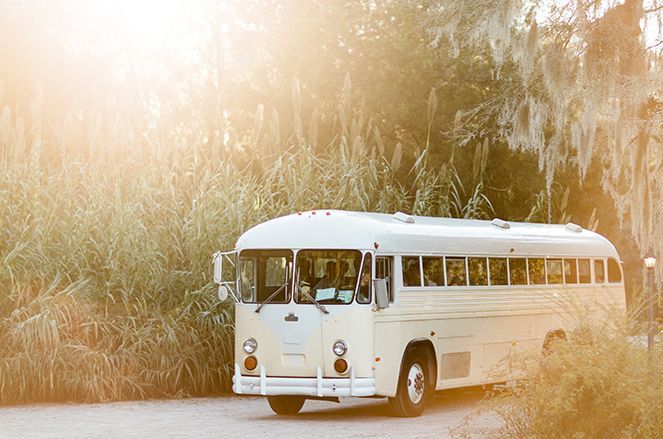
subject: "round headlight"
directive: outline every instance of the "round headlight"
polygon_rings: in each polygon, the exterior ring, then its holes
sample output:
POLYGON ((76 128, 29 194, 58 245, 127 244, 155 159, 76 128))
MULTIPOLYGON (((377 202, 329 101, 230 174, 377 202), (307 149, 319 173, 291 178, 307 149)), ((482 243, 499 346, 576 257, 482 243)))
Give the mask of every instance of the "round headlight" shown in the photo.
POLYGON ((257 348, 257 343, 255 339, 251 338, 250 338, 243 342, 243 348, 246 353, 251 354, 255 352, 257 348))
POLYGON ((335 342, 333 346, 333 350, 334 354, 338 356, 342 356, 346 354, 348 347, 346 343, 342 340, 340 340, 335 342))

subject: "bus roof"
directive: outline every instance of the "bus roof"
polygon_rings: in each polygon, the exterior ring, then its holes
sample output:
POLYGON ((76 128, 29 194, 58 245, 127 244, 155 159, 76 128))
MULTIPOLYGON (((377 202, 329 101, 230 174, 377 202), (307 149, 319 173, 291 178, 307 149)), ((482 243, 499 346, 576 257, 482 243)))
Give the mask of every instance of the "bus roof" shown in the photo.
POLYGON ((449 255, 578 256, 613 257, 619 260, 616 249, 607 239, 598 234, 571 224, 564 225, 475 220, 414 216, 398 213, 393 215, 389 214, 327 210, 323 209, 297 213, 273 219, 257 225, 242 234, 236 245, 236 250, 253 249, 377 249, 378 253, 420 254, 435 253, 449 255))

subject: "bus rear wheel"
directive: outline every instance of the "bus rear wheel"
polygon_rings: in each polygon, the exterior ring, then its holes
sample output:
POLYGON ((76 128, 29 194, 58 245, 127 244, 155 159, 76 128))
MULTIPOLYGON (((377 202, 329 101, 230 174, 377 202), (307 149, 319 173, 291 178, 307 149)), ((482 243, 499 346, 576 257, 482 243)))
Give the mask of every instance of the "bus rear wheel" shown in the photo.
POLYGON ((406 357, 399 378, 396 395, 395 397, 389 399, 389 404, 392 412, 395 416, 404 417, 416 417, 422 414, 423 410, 431 392, 430 386, 432 385, 431 375, 429 369, 429 362, 425 354, 418 350, 412 350, 406 357))
POLYGON ((305 397, 284 395, 278 396, 268 396, 268 401, 269 405, 273 412, 279 415, 294 415, 298 413, 301 409, 305 401, 305 397))

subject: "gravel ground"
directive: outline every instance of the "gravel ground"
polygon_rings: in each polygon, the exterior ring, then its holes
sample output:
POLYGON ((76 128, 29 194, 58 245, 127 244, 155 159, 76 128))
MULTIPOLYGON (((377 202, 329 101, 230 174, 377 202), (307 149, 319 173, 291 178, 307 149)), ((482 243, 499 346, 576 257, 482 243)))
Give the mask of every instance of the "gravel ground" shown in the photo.
MULTIPOLYGON (((320 401, 307 401, 301 413, 293 417, 274 416, 264 398, 231 396, 215 398, 200 398, 180 400, 157 400, 94 404, 46 404, 5 407, 0 407, 0 437, 5 438, 165 438, 204 438, 211 437, 232 438, 313 436, 317 439, 331 437, 396 438, 450 437, 450 429, 457 427, 465 416, 474 412, 484 393, 478 388, 439 392, 422 417, 407 419, 390 417, 385 399, 343 398, 340 404, 320 401)), ((489 437, 491 429, 501 424, 494 414, 486 413, 472 419, 471 434, 478 437, 489 437)))

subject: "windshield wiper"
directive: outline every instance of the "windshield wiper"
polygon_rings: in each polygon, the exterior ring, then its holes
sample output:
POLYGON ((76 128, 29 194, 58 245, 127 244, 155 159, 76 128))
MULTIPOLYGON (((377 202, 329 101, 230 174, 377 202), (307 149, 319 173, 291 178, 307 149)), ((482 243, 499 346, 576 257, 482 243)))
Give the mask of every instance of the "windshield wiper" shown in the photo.
POLYGON ((298 285, 297 284, 297 288, 301 294, 302 294, 308 299, 321 311, 326 314, 329 314, 329 312, 324 305, 321 304, 316 300, 307 292, 298 285))
POLYGON ((255 311, 257 313, 259 313, 262 307, 269 302, 275 297, 287 286, 287 282, 280 287, 266 299, 261 303, 258 305, 255 311))

